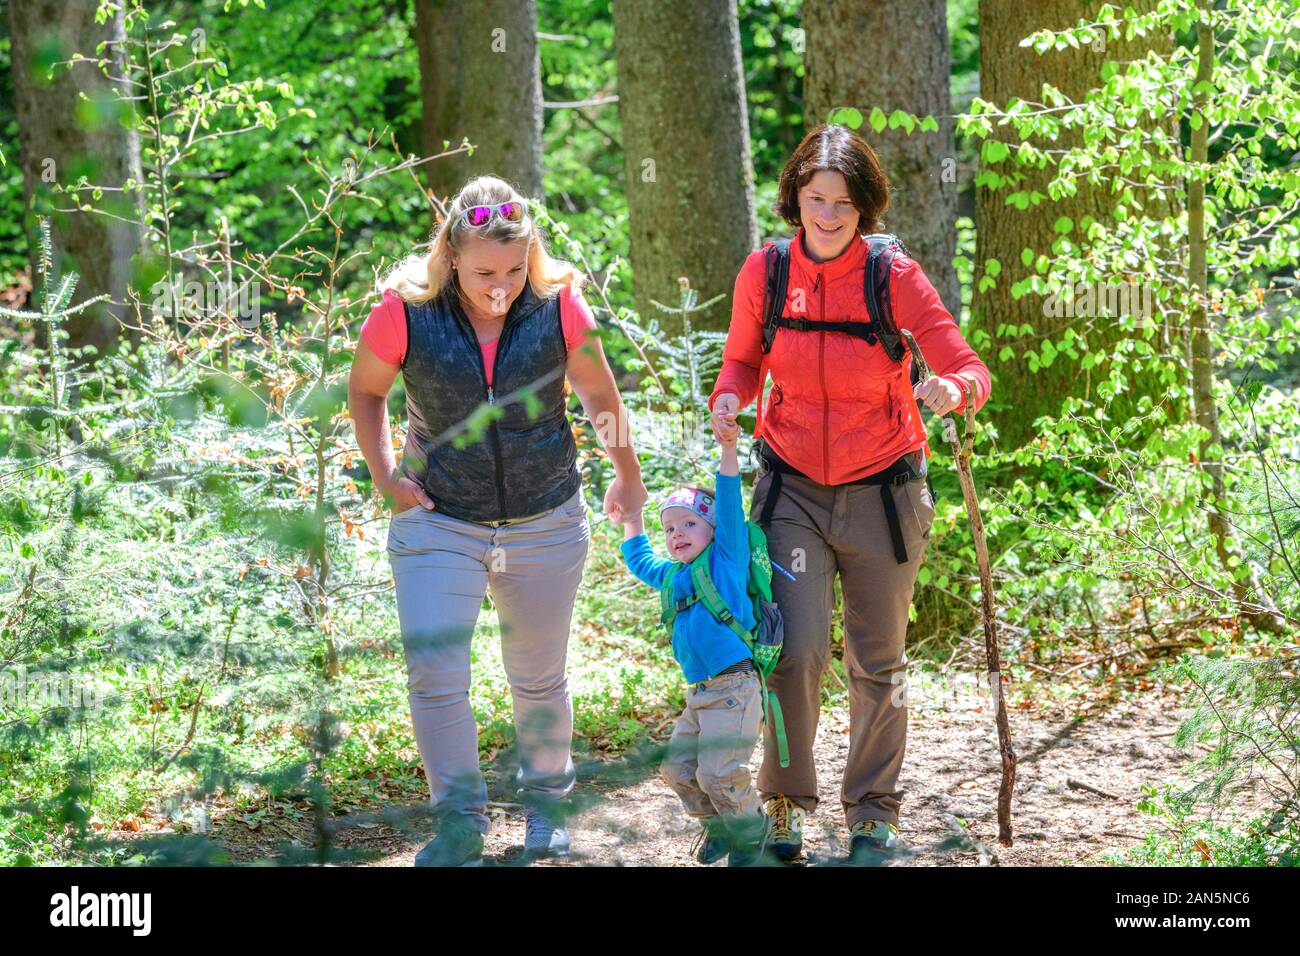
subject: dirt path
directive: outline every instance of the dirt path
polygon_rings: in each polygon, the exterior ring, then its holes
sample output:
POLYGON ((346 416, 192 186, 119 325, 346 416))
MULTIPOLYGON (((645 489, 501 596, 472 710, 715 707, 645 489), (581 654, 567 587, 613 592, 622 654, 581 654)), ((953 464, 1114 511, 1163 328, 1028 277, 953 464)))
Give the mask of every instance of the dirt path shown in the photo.
MULTIPOLYGON (((1014 810, 1015 846, 997 847, 995 805, 1000 766, 990 713, 978 698, 912 702, 902 785, 905 792, 900 830, 909 850, 893 860, 894 865, 980 865, 997 864, 1035 866, 1100 861, 1102 854, 1138 843, 1151 822, 1136 810, 1141 785, 1174 781, 1185 759, 1169 742, 1185 710, 1176 697, 1147 690, 1130 699, 1112 699, 1088 705, 1087 719, 1020 709, 1012 718, 1019 764, 1014 810), (1115 795, 1114 799, 1068 786, 1067 780, 1081 781, 1115 795), (965 819, 970 840, 955 840, 954 818, 965 819)), ((697 828, 665 785, 643 771, 636 782, 621 786, 591 782, 593 764, 580 769, 579 791, 594 803, 571 820, 575 851, 573 857, 534 865, 695 865, 688 853, 697 828)), ((822 718, 816 745, 822 804, 805 828, 805 854, 811 863, 829 862, 843 855, 838 786, 848 743, 847 713, 834 709, 822 718)), ((378 854, 368 865, 409 866, 426 837, 408 836, 383 823, 368 823, 364 828, 348 827, 339 837, 340 844, 378 854)), ((524 829, 517 809, 494 804, 494 825, 485 849, 488 864, 508 865, 516 860, 524 829)), ((255 841, 230 849, 237 860, 260 855, 255 841)))

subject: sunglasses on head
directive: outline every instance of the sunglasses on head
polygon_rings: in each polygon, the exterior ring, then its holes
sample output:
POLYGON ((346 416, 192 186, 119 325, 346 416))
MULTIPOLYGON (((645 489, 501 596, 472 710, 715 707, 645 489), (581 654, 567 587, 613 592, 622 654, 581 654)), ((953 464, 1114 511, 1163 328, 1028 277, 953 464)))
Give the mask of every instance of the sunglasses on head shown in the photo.
POLYGON ((458 218, 463 225, 476 227, 485 225, 489 222, 494 214, 509 222, 520 222, 524 217, 524 208, 522 203, 514 201, 508 201, 500 203, 487 205, 477 205, 467 208, 458 218))

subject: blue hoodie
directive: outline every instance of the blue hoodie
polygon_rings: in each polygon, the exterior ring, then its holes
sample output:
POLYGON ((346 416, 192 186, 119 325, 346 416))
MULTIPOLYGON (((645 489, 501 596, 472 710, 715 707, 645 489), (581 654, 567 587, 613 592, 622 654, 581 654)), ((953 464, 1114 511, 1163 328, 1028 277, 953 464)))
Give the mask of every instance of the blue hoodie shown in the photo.
MULTIPOLYGON (((755 625, 752 602, 747 593, 749 570, 749 543, 741 497, 740 476, 717 473, 716 477, 715 526, 709 566, 712 581, 729 609, 743 628, 752 629, 755 625)), ((715 676, 727 667, 752 657, 750 650, 731 628, 718 622, 701 602, 696 602, 675 617, 672 639, 673 654, 689 683, 702 682, 715 676)), ((657 558, 653 553, 646 534, 642 534, 622 542, 621 551, 629 569, 638 579, 658 590, 671 569, 683 566, 681 562, 657 558)), ((674 594, 678 599, 692 596, 695 590, 689 574, 684 571, 674 578, 674 594)))

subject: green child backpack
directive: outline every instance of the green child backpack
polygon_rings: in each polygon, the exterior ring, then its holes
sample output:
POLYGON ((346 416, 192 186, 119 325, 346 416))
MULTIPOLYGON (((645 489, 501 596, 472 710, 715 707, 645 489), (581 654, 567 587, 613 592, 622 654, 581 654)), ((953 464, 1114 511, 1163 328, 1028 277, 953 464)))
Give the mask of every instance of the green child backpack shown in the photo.
POLYGON ((755 523, 746 520, 749 544, 749 571, 746 591, 752 601, 756 626, 752 631, 744 628, 731 612, 713 582, 709 570, 709 559, 713 546, 713 542, 688 566, 678 564, 666 575, 660 592, 661 620, 671 639, 676 615, 697 602, 702 603, 716 621, 732 629, 748 646, 760 678, 765 718, 776 740, 780 767, 789 766, 788 744, 779 701, 775 693, 768 691, 766 681, 779 661, 784 639, 783 617, 772 597, 772 567, 764 531, 755 523), (681 599, 674 598, 673 583, 678 573, 687 568, 694 586, 694 596, 681 599))

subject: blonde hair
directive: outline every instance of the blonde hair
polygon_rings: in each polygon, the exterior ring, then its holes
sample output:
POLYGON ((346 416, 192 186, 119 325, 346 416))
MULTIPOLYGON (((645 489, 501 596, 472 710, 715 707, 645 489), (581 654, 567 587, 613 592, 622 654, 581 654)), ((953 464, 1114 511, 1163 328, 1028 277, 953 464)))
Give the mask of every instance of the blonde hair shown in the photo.
POLYGON ((579 291, 586 277, 571 264, 550 255, 544 238, 524 198, 506 181, 492 176, 478 176, 467 181, 449 205, 447 218, 436 227, 431 237, 428 253, 416 253, 399 262, 378 283, 378 292, 391 290, 408 303, 421 304, 437 297, 449 283, 456 285, 452 268, 452 253, 460 251, 467 235, 500 242, 528 241, 527 282, 537 296, 547 298, 566 286, 579 291), (497 204, 511 201, 519 203, 526 212, 520 222, 510 222, 494 214, 484 226, 468 226, 461 221, 462 214, 472 206, 497 204))

